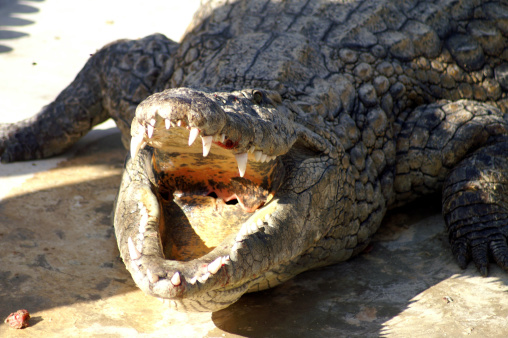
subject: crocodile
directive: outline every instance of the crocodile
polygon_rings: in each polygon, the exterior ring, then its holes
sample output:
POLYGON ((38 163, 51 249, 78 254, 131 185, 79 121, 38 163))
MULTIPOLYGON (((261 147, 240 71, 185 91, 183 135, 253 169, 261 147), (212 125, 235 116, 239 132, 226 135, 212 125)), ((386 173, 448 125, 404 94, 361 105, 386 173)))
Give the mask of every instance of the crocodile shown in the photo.
POLYGON ((180 44, 158 33, 138 40, 119 40, 104 47, 93 55, 72 83, 51 103, 33 118, 0 127, 0 153, 4 162, 42 158, 61 153, 95 125, 111 117, 119 127, 124 145, 129 149, 114 212, 114 224, 120 255, 139 288, 182 311, 217 311, 237 301, 245 293, 271 288, 307 270, 344 261, 364 251, 388 209, 399 207, 426 194, 441 193, 443 213, 452 253, 462 269, 473 261, 481 275, 487 276, 491 260, 508 272, 508 4, 503 1, 459 0, 444 1, 388 0, 304 1, 247 0, 243 1, 207 1, 201 5, 180 44))

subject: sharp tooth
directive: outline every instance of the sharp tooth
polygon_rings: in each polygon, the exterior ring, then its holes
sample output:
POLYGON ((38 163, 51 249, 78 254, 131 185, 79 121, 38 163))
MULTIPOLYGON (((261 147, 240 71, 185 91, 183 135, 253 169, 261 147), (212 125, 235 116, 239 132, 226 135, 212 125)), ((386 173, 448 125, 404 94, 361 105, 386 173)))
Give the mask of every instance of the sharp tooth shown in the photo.
POLYGON ((177 121, 177 126, 180 127, 181 127, 182 123, 182 121, 180 120, 177 121))
POLYGON ((130 146, 131 158, 134 159, 137 155, 140 149, 144 148, 144 147, 146 144, 146 142, 144 142, 144 136, 143 134, 139 134, 137 135, 132 137, 130 146))
POLYGON ((249 154, 245 153, 241 153, 243 154, 236 154, 235 157, 237 162, 240 175, 240 177, 243 177, 245 173, 247 165, 248 160, 247 155, 249 154))
POLYGON ((215 274, 219 270, 222 265, 222 257, 218 257, 218 258, 209 264, 207 268, 208 272, 212 273, 210 274, 215 274))
POLYGON ((263 153, 261 156, 260 161, 261 162, 265 162, 267 158, 267 155, 263 153))
POLYGON ((202 283, 205 283, 208 278, 210 278, 210 272, 205 272, 204 274, 196 278, 202 283))
POLYGON ((255 149, 255 146, 251 146, 251 148, 247 151, 250 153, 254 153, 255 149))
POLYGON ((253 223, 249 226, 249 234, 252 234, 257 232, 258 230, 257 224, 253 223))
POLYGON ((259 220, 258 218, 256 223, 258 227, 259 227, 263 226, 264 222, 260 219, 259 220))
POLYGON ((176 286, 180 285, 181 281, 181 279, 179 273, 180 272, 175 272, 175 273, 171 279, 172 280, 170 280, 173 285, 176 286))
POLYGON ((204 136, 202 137, 203 151, 203 155, 205 158, 208 154, 210 150, 212 144, 213 138, 213 136, 204 136))
POLYGON ((221 134, 221 137, 220 142, 223 143, 224 143, 226 136, 225 134, 221 134))
POLYGON ((258 162, 260 161, 262 154, 262 152, 260 151, 255 151, 254 153, 255 161, 258 162))
POLYGON ((199 129, 192 127, 194 128, 191 128, 189 136, 188 145, 190 146, 192 145, 199 134, 199 129))
POLYGON ((210 277, 210 273, 208 272, 206 272, 206 273, 199 277, 198 279, 201 283, 205 283, 208 278, 210 277))
POLYGON ((141 257, 141 253, 138 251, 133 242, 131 237, 129 237, 128 240, 128 244, 129 254, 132 260, 136 260, 140 258, 141 257))
POLYGON ((169 119, 165 119, 165 125, 166 129, 170 129, 171 123, 170 125, 170 120, 169 119))
POLYGON ((156 121, 155 119, 152 119, 149 124, 148 123, 146 127, 147 129, 147 134, 149 138, 153 138, 154 128, 156 121))

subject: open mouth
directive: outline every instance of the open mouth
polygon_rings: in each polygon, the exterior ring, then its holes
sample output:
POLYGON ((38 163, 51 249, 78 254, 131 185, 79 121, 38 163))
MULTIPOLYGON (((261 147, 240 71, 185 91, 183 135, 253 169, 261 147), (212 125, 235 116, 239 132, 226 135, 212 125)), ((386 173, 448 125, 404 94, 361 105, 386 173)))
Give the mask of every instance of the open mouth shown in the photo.
POLYGON ((149 131, 142 141, 158 146, 153 151, 151 167, 153 178, 153 183, 161 209, 163 218, 160 222, 161 239, 166 259, 187 261, 201 257, 215 248, 229 236, 238 232, 245 221, 257 210, 270 202, 280 184, 283 172, 281 161, 275 156, 269 156, 251 146, 246 153, 234 154, 234 148, 238 142, 229 138, 224 134, 204 136, 198 128, 186 126, 184 121, 161 120, 159 124, 156 119, 153 131, 149 131))

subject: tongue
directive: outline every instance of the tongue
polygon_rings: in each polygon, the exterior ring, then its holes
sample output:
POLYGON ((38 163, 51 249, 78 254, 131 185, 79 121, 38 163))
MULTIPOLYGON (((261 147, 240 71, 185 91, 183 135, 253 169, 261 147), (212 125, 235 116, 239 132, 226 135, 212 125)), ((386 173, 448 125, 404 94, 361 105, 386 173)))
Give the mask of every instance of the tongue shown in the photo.
POLYGON ((204 255, 212 250, 222 242, 227 236, 237 233, 242 226, 252 214, 244 212, 240 204, 232 205, 227 205, 222 199, 206 196, 193 196, 189 195, 179 196, 175 193, 173 201, 164 201, 165 214, 163 243, 166 258, 177 260, 186 261, 198 258, 204 255))

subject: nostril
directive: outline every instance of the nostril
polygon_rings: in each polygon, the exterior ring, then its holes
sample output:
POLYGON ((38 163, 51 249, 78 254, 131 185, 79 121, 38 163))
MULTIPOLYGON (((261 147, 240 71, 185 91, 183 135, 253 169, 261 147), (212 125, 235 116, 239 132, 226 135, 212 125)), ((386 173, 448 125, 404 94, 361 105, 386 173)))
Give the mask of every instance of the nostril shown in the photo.
POLYGON ((237 199, 233 199, 231 200, 226 202, 227 205, 234 205, 238 204, 238 200, 237 199))
POLYGON ((218 198, 218 195, 214 192, 210 192, 207 196, 215 198, 218 198))
POLYGON ((160 191, 159 189, 159 194, 162 199, 168 201, 171 199, 172 199, 172 197, 169 191, 164 191, 161 189, 160 191))
POLYGON ((233 141, 228 139, 227 141, 226 139, 224 146, 225 144, 225 147, 229 149, 233 147, 234 143, 233 141))

